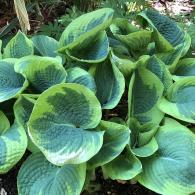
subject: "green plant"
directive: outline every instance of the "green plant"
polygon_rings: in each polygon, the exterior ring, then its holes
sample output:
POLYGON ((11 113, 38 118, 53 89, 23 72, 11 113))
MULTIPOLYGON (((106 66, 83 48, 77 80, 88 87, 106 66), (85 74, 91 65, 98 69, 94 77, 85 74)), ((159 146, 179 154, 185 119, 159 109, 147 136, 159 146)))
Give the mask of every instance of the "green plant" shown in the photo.
POLYGON ((6 173, 19 161, 27 149, 32 152, 20 169, 17 180, 18 191, 20 195, 55 194, 79 195, 85 188, 87 190, 94 171, 97 167, 101 167, 105 177, 121 180, 136 180, 146 187, 158 193, 167 194, 192 194, 195 190, 195 144, 194 140, 195 106, 195 59, 185 56, 191 52, 191 40, 195 36, 182 31, 172 20, 152 10, 146 10, 138 14, 137 21, 140 25, 139 27, 132 25, 126 18, 113 18, 113 9, 105 8, 85 14, 72 21, 63 32, 59 41, 44 35, 35 35, 31 40, 20 32, 6 45, 0 61, 0 105, 4 112, 0 112, 0 173, 6 173), (11 103, 12 98, 16 99, 12 111, 4 109, 3 105, 11 103), (124 106, 127 111, 119 115, 119 104, 124 106), (118 112, 118 117, 110 118, 114 107, 118 112), (11 127, 9 120, 16 117, 11 127))

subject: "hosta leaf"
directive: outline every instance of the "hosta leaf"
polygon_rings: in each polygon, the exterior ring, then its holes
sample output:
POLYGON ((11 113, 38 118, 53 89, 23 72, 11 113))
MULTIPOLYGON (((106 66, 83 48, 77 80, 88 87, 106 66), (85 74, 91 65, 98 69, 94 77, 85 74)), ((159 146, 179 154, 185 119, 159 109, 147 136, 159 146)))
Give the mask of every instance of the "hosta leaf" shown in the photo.
POLYGON ((139 178, 139 182, 146 187, 158 193, 163 194, 172 194, 185 195, 193 193, 195 190, 195 168, 195 160, 194 156, 195 152, 195 143, 194 141, 195 137, 193 133, 188 129, 172 119, 166 119, 165 125, 161 127, 157 133, 156 138, 159 148, 156 154, 148 158, 142 158, 143 171, 139 178))
POLYGON ((134 117, 142 124, 147 123, 149 122, 158 124, 162 119, 163 117, 163 113, 157 108, 157 104, 162 95, 164 88, 162 83, 158 77, 155 74, 148 70, 144 67, 140 66, 135 72, 135 77, 134 81, 131 81, 130 83, 128 103, 129 103, 129 116, 134 117))
POLYGON ((191 46, 192 50, 195 51, 195 24, 191 24, 189 27, 187 32, 188 32, 190 36, 192 41, 191 46))
POLYGON ((99 151, 103 143, 103 131, 90 130, 99 124, 101 117, 101 107, 95 95, 92 91, 80 84, 72 84, 68 83, 66 84, 60 84, 52 87, 41 94, 36 102, 28 124, 30 136, 36 145, 44 154, 49 161, 57 165, 61 165, 70 163, 73 164, 78 164, 87 161, 99 151))
POLYGON ((38 150, 38 149, 35 145, 31 140, 28 133, 28 128, 27 123, 29 119, 33 109, 34 105, 36 101, 36 100, 32 98, 27 96, 28 95, 21 95, 15 103, 14 106, 14 112, 15 118, 18 124, 19 124, 25 129, 28 139, 28 149, 32 152, 37 152, 38 150))
POLYGON ((132 148, 132 150, 133 154, 134 154, 139 157, 148 157, 155 153, 158 149, 158 145, 154 137, 146 144, 136 148, 132 148))
POLYGON ((164 62, 167 66, 171 72, 173 72, 177 64, 181 57, 182 57, 186 54, 189 49, 191 42, 191 40, 188 34, 186 32, 185 34, 185 38, 184 36, 185 40, 184 43, 181 44, 175 47, 175 50, 167 52, 161 53, 156 54, 156 56, 164 62))
POLYGON ((86 165, 84 164, 76 165, 72 165, 68 164, 61 167, 56 166, 47 161, 45 157, 40 153, 35 153, 30 156, 24 163, 21 168, 19 172, 17 180, 17 184, 19 195, 31 195, 40 194, 55 195, 53 194, 62 195, 80 195, 81 191, 84 184, 86 172, 86 165))
POLYGON ((129 79, 131 74, 134 70, 136 65, 135 64, 135 63, 128 59, 122 58, 119 57, 114 54, 114 52, 111 52, 110 59, 111 62, 117 66, 120 71, 128 81, 129 79))
POLYGON ((128 180, 132 179, 139 174, 142 170, 142 165, 138 158, 135 157, 130 150, 125 154, 122 154, 120 155, 112 161, 110 163, 106 164, 102 167, 104 175, 114 180, 128 180))
POLYGON ((74 60, 90 63, 97 63, 102 61, 105 60, 109 52, 109 44, 107 35, 105 31, 101 31, 103 32, 98 33, 98 35, 87 40, 86 44, 85 42, 81 44, 80 44, 71 49, 67 49, 66 52, 67 55, 74 60))
POLYGON ((124 44, 131 50, 137 51, 146 49, 148 45, 151 41, 151 33, 152 35, 151 31, 143 30, 139 30, 141 31, 134 32, 127 35, 116 35, 114 36, 124 44))
POLYGON ((45 90, 54 85, 65 82, 66 78, 66 72, 61 63, 57 58, 46 57, 34 56, 30 56, 22 58, 17 62, 17 63, 15 67, 16 71, 26 76, 28 80, 37 90, 41 92, 45 90))
POLYGON ((115 107, 117 105, 121 98, 125 88, 125 80, 123 75, 118 69, 114 63, 111 63, 109 59, 106 60, 106 61, 102 63, 97 65, 96 67, 94 76, 97 88, 97 94, 96 94, 101 104, 103 109, 111 109, 115 107))
POLYGON ((139 16, 143 17, 149 24, 153 29, 154 31, 153 36, 154 34, 154 39, 156 43, 156 46, 159 51, 167 51, 171 50, 178 45, 184 42, 184 34, 181 29, 177 26, 177 24, 166 16, 160 14, 156 11, 152 10, 146 10, 139 14, 139 16))
POLYGON ((164 97, 160 102, 159 107, 162 111, 163 112, 176 118, 187 122, 194 123, 195 123, 195 109, 194 105, 195 97, 195 77, 187 77, 189 78, 184 78, 177 81, 168 89, 166 100, 164 97))
POLYGON ((57 51, 59 47, 59 42, 52 38, 44 35, 37 35, 32 37, 33 44, 37 52, 43 56, 56 57, 58 55, 57 51))
POLYGON ((63 33, 60 39, 60 47, 59 51, 64 53, 64 50, 68 48, 70 49, 75 46, 81 44, 84 40, 89 38, 90 37, 94 37, 98 32, 103 30, 107 28, 110 24, 111 23, 114 11, 112 9, 108 8, 103 8, 83 15, 79 17, 70 23, 63 33))
POLYGON ((76 68, 71 68, 67 70, 67 75, 66 82, 69 83, 77 83, 85 86, 90 89, 94 92, 96 92, 96 86, 95 81, 92 75, 83 69, 82 69, 78 67, 74 67, 76 68))
POLYGON ((156 75, 161 81, 163 83, 164 87, 164 91, 166 92, 166 91, 170 86, 173 83, 171 74, 170 73, 166 67, 166 65, 159 59, 154 55, 148 60, 148 61, 146 65, 146 68, 156 75))
POLYGON ((104 136, 104 140, 103 145, 99 152, 91 159, 89 160, 88 164, 90 168, 95 168, 99 166, 101 166, 111 161, 115 158, 122 152, 125 147, 129 142, 130 131, 128 127, 123 125, 118 124, 113 122, 103 121, 101 121, 101 122, 97 128, 105 131, 104 136))
MULTIPOLYGON (((2 128, 0 131, 0 174, 2 174, 8 172, 22 157, 25 152, 27 145, 27 139, 26 134, 24 129, 16 123, 15 123, 9 128, 5 130, 7 131, 2 131, 2 128)), ((2 113, 0 116, 1 117, 2 117, 2 113)))
POLYGON ((138 31, 139 29, 135 26, 130 23, 128 19, 122 18, 115 18, 112 22, 111 26, 110 24, 110 29, 113 34, 116 35, 127 35, 134 32, 138 31))
POLYGON ((182 78, 184 77, 191 76, 195 76, 195 59, 193 58, 186 58, 181 60, 180 60, 176 67, 175 72, 174 70, 174 75, 175 75, 182 78))
POLYGON ((22 75, 14 71, 14 60, 0 60, 0 102, 2 102, 10 99, 16 96, 22 92, 28 85, 28 83, 25 77, 22 75))
POLYGON ((10 125, 9 121, 5 115, 1 110, 0 112, 0 134, 1 134, 7 130, 8 128, 9 130, 10 125))
POLYGON ((32 41, 25 36, 21 31, 17 31, 19 32, 11 39, 7 45, 4 50, 3 57, 4 58, 19 58, 30 55, 33 55, 34 51, 33 45, 32 41))

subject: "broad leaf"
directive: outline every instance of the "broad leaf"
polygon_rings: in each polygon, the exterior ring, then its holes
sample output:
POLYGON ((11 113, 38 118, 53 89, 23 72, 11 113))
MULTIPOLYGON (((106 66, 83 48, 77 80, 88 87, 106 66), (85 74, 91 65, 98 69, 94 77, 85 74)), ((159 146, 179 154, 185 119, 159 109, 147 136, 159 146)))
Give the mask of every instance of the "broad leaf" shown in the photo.
POLYGON ((44 35, 37 35, 32 37, 33 44, 35 48, 35 51, 39 52, 37 53, 43 56, 56 57, 58 55, 57 51, 59 47, 59 42, 52 38, 44 35))
POLYGON ((41 153, 37 153, 31 155, 24 163, 21 168, 19 172, 17 180, 17 184, 19 195, 31 195, 40 194, 55 195, 53 194, 60 195, 79 195, 81 192, 84 184, 86 172, 86 165, 84 164, 76 165, 72 165, 68 164, 61 167, 54 165, 47 161, 45 157, 41 153))
POLYGON ((77 45, 82 44, 83 41, 91 37, 94 37, 98 32, 102 31, 107 28, 110 24, 112 20, 113 14, 113 10, 109 8, 103 8, 83 15, 79 17, 70 23, 63 33, 60 39, 60 47, 59 51, 63 53, 67 48, 70 49, 77 45))
POLYGON ((95 80, 97 88, 97 94, 96 94, 101 104, 103 109, 111 109, 115 107, 119 102, 124 92, 125 86, 125 81, 124 77, 120 71, 118 69, 114 63, 111 63, 109 59, 106 60, 106 61, 100 64, 97 64, 94 75, 95 80))
POLYGON ((0 102, 2 102, 10 99, 13 98, 22 92, 28 85, 28 83, 25 77, 22 75, 16 72, 15 73, 14 66, 15 60, 13 59, 9 60, 0 60, 0 102))
POLYGON ((112 161, 110 163, 106 164, 102 167, 104 175, 114 180, 128 180, 132 179, 138 175, 142 170, 142 165, 138 158, 136 158, 130 150, 124 154, 119 155, 119 156, 112 161))
POLYGON ((5 117, 2 112, 0 115, 1 118, 0 119, 4 124, 4 128, 1 123, 0 136, 0 174, 6 173, 21 159, 25 152, 27 145, 27 139, 25 131, 22 126, 20 126, 16 123, 14 123, 9 129, 7 122, 8 124, 8 121, 6 117, 5 117))
POLYGON ((195 123, 195 109, 194 105, 195 97, 195 77, 186 77, 188 78, 184 78, 177 81, 168 89, 166 99, 164 98, 163 97, 159 104, 159 109, 160 107, 161 111, 176 118, 187 122, 194 123, 195 123))
POLYGON ((10 123, 8 119, 2 111, 0 111, 0 134, 3 134, 6 130, 10 128, 10 123))
POLYGON ((165 118, 165 125, 160 128, 156 136, 156 139, 159 146, 157 153, 150 157, 142 159, 143 171, 139 178, 139 182, 146 187, 158 193, 163 194, 170 194, 187 195, 193 193, 195 190, 195 168, 195 160, 194 156, 195 152, 195 137, 193 133, 188 129, 172 119, 165 118))
POLYGON ((33 45, 32 41, 25 36, 21 31, 17 31, 19 32, 11 39, 7 45, 4 50, 3 57, 4 58, 19 58, 30 55, 33 55, 34 51, 33 45))
POLYGON ((174 70, 174 75, 175 75, 181 78, 189 76, 195 76, 195 59, 193 58, 185 58, 181 60, 180 60, 176 67, 175 72, 174 70))
POLYGON ((15 118, 18 124, 19 124, 25 129, 28 139, 28 149, 32 152, 37 152, 38 150, 38 149, 31 140, 28 133, 28 128, 27 123, 29 119, 33 109, 34 105, 36 101, 36 100, 26 95, 21 95, 15 103, 14 106, 14 112, 15 118))
POLYGON ((36 103, 28 123, 30 136, 35 144, 44 154, 49 161, 57 165, 61 165, 69 163, 74 164, 78 164, 87 161, 99 151, 103 143, 103 131, 91 130, 99 124, 101 117, 101 107, 97 99, 92 91, 80 84, 72 84, 68 83, 66 84, 60 84, 52 87, 41 94, 36 102, 36 103))
POLYGON ((149 122, 159 124, 163 117, 163 113, 157 108, 157 104, 162 96, 162 95, 164 88, 162 83, 158 77, 152 72, 148 70, 143 66, 145 60, 143 59, 142 58, 140 64, 138 68, 135 72, 135 79, 133 76, 130 83, 128 99, 129 107, 129 116, 134 117, 142 124, 148 123, 149 122))
POLYGON ((153 33, 154 39, 156 43, 156 46, 159 51, 168 51, 173 50, 173 48, 180 44, 184 42, 184 34, 181 29, 177 26, 177 24, 166 16, 160 14, 156 11, 152 10, 147 10, 140 13, 139 16, 143 17, 149 24, 153 29, 153 33))
POLYGON ((105 31, 101 31, 103 32, 99 32, 95 37, 88 38, 86 42, 84 41, 83 43, 76 46, 70 49, 68 49, 66 50, 66 54, 72 59, 78 61, 90 63, 97 63, 102 61, 105 60, 109 52, 109 44, 107 35, 105 31))
POLYGON ((77 83, 85 86, 94 92, 96 92, 96 86, 95 81, 92 75, 83 69, 82 69, 78 67, 74 67, 76 68, 71 68, 67 70, 67 74, 66 83, 77 83))
POLYGON ((57 84, 64 83, 66 79, 66 72, 61 63, 57 58, 45 57, 33 56, 29 56, 27 57, 21 58, 16 64, 15 68, 17 72, 18 72, 26 76, 28 80, 38 91, 42 92, 52 86, 57 84))
POLYGON ((130 131, 128 127, 123 125, 118 124, 113 122, 103 121, 101 121, 97 128, 98 129, 103 130, 105 131, 103 145, 99 152, 91 159, 88 161, 89 168, 95 168, 99 166, 101 166, 111 161, 115 158, 122 152, 125 147, 129 142, 130 131))

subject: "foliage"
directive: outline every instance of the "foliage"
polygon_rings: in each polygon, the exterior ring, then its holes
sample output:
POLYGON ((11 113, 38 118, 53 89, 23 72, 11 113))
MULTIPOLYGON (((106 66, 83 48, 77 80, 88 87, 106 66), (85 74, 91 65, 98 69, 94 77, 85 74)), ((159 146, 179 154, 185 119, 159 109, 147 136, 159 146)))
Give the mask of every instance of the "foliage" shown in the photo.
POLYGON ((96 168, 101 167, 104 175, 112 179, 123 180, 136 180, 146 187, 158 193, 185 195, 195 192, 195 140, 194 129, 191 124, 195 124, 195 59, 192 57, 194 34, 185 32, 167 17, 152 10, 146 10, 139 13, 135 21, 141 25, 137 26, 131 24, 126 18, 113 18, 114 12, 112 8, 104 8, 80 16, 71 22, 65 29, 61 36, 59 41, 44 35, 35 35, 30 39, 19 31, 3 50, 0 62, 0 108, 4 111, 0 113, 0 174, 6 173, 20 160, 27 149, 32 153, 20 168, 17 181, 19 195, 40 194, 78 195, 87 188, 92 174, 96 168), (111 118, 107 113, 112 113, 114 109, 119 111, 121 105, 127 109, 117 118, 111 118), (4 109, 5 105, 10 105, 8 110, 4 109), (14 100, 13 112, 10 108, 14 100))

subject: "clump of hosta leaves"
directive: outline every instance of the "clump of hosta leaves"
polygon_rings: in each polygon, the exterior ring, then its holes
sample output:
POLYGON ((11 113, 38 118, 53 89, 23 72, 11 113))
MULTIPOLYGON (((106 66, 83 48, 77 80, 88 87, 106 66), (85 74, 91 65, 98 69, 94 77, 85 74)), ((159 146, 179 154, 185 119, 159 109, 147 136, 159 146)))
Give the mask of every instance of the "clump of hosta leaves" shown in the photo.
POLYGON ((114 180, 133 180, 158 193, 183 195, 195 192, 195 138, 193 125, 195 121, 195 59, 192 54, 191 48, 191 41, 194 37, 180 29, 177 24, 165 16, 151 10, 144 11, 139 14, 136 22, 140 27, 133 25, 125 18, 113 18, 113 9, 105 8, 81 16, 70 23, 64 31, 59 41, 43 35, 37 35, 29 38, 19 31, 2 51, 0 63, 0 133, 0 173, 3 174, 9 171, 22 157, 27 149, 32 153, 20 168, 17 180, 18 195, 55 195, 78 195, 90 185, 90 181, 96 168, 101 167, 105 178, 110 178, 114 180), (116 117, 111 118, 113 112, 116 117), (121 113, 121 107, 125 108, 121 113))

